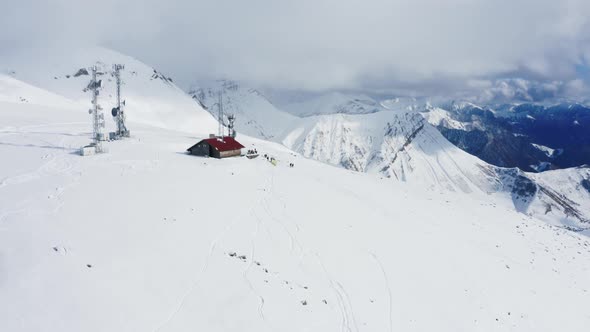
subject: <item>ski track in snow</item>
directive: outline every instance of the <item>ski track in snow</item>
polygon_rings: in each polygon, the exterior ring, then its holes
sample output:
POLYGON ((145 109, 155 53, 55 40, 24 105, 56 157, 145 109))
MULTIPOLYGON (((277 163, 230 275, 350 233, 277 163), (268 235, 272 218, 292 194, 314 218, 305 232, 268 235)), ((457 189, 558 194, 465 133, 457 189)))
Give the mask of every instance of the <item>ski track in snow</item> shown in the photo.
POLYGON ((330 275, 325 266, 321 258, 316 251, 315 256, 318 262, 330 284, 331 289, 334 291, 338 305, 341 316, 341 332, 358 332, 358 327, 355 320, 354 313, 352 308, 347 294, 343 286, 330 275))
MULTIPOLYGON (((6 127, 0 130, 0 135, 25 134, 30 134, 36 132, 27 132, 31 129, 45 128, 59 126, 83 125, 87 125, 87 122, 64 122, 60 123, 54 123, 44 124, 30 125, 18 127, 6 127)), ((51 132, 42 133, 45 134, 55 134, 51 132)))
MULTIPOLYGON (((262 207, 269 218, 277 224, 282 228, 289 238, 290 242, 290 251, 294 254, 295 250, 299 251, 300 259, 303 257, 305 251, 304 250, 297 238, 282 221, 274 216, 270 209, 268 197, 274 197, 274 195, 270 195, 271 191, 274 193, 273 189, 274 187, 274 173, 271 177, 271 181, 270 185, 269 194, 262 201, 262 207)), ((284 208, 286 205, 282 200, 284 208)))
POLYGON ((251 238, 251 247, 250 256, 251 258, 249 263, 243 272, 243 278, 248 285, 250 290, 254 294, 259 298, 260 302, 258 309, 259 317, 264 321, 265 319, 263 311, 264 304, 265 302, 264 297, 259 294, 256 290, 251 281, 248 277, 248 273, 254 263, 255 259, 256 249, 255 251, 256 246, 255 242, 259 232, 260 225, 262 221, 258 216, 252 208, 251 215, 255 217, 256 221, 256 227, 253 235, 251 238))
MULTIPOLYGON (((43 177, 64 174, 69 172, 73 169, 74 165, 68 158, 57 158, 56 154, 52 153, 47 153, 41 158, 47 161, 39 166, 36 170, 15 175, 3 178, 0 182, 0 189, 9 185, 26 183, 43 177)), ((63 137, 57 145, 45 140, 41 140, 43 143, 55 148, 66 149, 64 146, 65 139, 63 137)), ((48 132, 42 134, 55 135, 55 133, 48 132)), ((20 133, 24 135, 29 133, 20 133)), ((42 149, 45 147, 40 147, 38 148, 42 149)))
MULTIPOLYGON (((233 228, 242 215, 237 215, 215 239, 211 243, 207 257, 196 279, 182 296, 177 306, 165 321, 158 326, 153 332, 159 332, 169 324, 182 309, 188 298, 198 286, 207 272, 210 261, 218 244, 233 228)), ((252 247, 251 255, 252 259, 248 267, 243 273, 243 277, 250 287, 250 289, 261 299, 261 305, 258 310, 261 318, 264 320, 263 310, 264 302, 264 298, 256 293, 251 283, 248 279, 246 274, 251 265, 254 260, 253 257, 254 250, 252 247)), ((260 204, 265 197, 262 197, 257 204, 253 204, 248 212, 251 214, 254 212, 254 208, 260 204)), ((269 185, 265 183, 263 192, 268 192, 269 185)), ((255 234, 258 234, 258 227, 255 234)))
MULTIPOLYGON (((58 203, 52 210, 44 212, 37 212, 32 206, 38 200, 29 200, 23 201, 23 208, 8 210, 0 210, 0 226, 8 216, 24 213, 39 213, 42 215, 49 215, 56 214, 64 204, 62 197, 68 188, 78 183, 82 175, 80 172, 73 172, 79 166, 79 162, 73 162, 67 155, 64 157, 65 153, 60 153, 59 156, 53 153, 47 153, 40 158, 45 161, 36 170, 7 177, 0 181, 0 190, 13 185, 18 185, 27 183, 45 178, 50 178, 61 175, 77 175, 67 177, 71 180, 66 184, 55 188, 55 191, 48 195, 47 198, 57 200, 58 203)), ((63 145, 65 140, 62 138, 59 144, 63 145)), ((45 134, 51 135, 55 133, 49 132, 45 134)), ((34 127, 44 127, 43 125, 34 127)), ((45 141, 48 144, 53 144, 45 141)))
POLYGON ((54 154, 48 153, 50 154, 45 155, 44 159, 50 158, 50 160, 44 163, 36 169, 36 170, 15 175, 11 176, 5 178, 0 181, 0 189, 9 185, 26 183, 40 178, 43 176, 48 167, 51 163, 55 162, 56 158, 54 154))
POLYGON ((218 243, 233 227, 238 220, 237 216, 211 243, 209 249, 210 247, 208 254, 202 267, 196 278, 189 288, 183 293, 177 306, 165 321, 157 327, 154 331, 156 332, 160 331, 172 321, 176 315, 180 312, 189 296, 198 286, 208 269, 209 264, 218 243))
POLYGON ((12 215, 20 214, 25 212, 29 209, 25 208, 19 208, 21 209, 6 210, 0 211, 0 226, 1 226, 5 223, 2 221, 12 215))
POLYGON ((383 275, 384 281, 387 291, 389 303, 389 318, 388 316, 389 330, 391 332, 393 332, 393 315, 392 311, 393 307, 393 300, 391 288, 389 285, 389 281, 385 270, 383 265, 375 253, 371 252, 370 253, 371 257, 373 258, 379 267, 383 275))

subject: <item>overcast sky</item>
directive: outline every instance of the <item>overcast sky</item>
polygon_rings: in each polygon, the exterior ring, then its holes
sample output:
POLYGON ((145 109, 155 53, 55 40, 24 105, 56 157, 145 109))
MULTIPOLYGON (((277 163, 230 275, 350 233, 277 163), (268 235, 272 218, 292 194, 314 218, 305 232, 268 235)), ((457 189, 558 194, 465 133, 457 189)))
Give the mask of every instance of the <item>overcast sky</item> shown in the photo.
POLYGON ((291 1, 269 0, 126 0, 36 0, 0 0, 0 40, 3 48, 25 47, 32 44, 59 45, 99 44, 135 57, 171 75, 185 87, 195 81, 219 78, 230 78, 256 86, 315 91, 334 90, 352 90, 421 95, 436 94, 511 93, 506 86, 564 95, 585 94, 590 80, 590 0, 297 0, 291 1))

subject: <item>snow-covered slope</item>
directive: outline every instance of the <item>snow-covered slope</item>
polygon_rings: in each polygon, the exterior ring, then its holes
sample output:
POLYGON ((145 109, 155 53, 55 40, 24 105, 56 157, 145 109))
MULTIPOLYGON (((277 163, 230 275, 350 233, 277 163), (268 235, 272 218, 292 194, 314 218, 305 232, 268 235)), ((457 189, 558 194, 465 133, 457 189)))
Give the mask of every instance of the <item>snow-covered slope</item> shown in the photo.
POLYGON ((538 215, 555 225, 563 225, 579 230, 590 228, 590 192, 581 187, 582 179, 590 179, 590 175, 585 168, 562 170, 556 178, 542 175, 534 176, 515 169, 500 168, 488 164, 456 147, 443 137, 438 130, 428 123, 420 112, 394 112, 389 111, 362 115, 330 115, 308 118, 284 138, 283 144, 307 157, 356 171, 373 173, 406 182, 443 193, 456 192, 471 194, 475 192, 493 195, 512 202, 512 207, 523 213, 538 215), (575 194, 559 190, 563 180, 576 187, 575 194))
MULTIPOLYGON (((473 127, 468 124, 455 120, 452 116, 449 111, 438 107, 426 107, 422 113, 425 119, 432 125, 436 127, 441 126, 452 129, 469 130, 473 127)), ((477 126, 477 124, 474 125, 477 126)))
MULTIPOLYGON (((277 167, 263 159, 236 158, 221 160, 193 157, 180 153, 197 140, 180 131, 135 124, 132 138, 109 143, 109 154, 81 158, 72 152, 88 140, 87 113, 55 107, 2 102, 0 108, 0 302, 1 330, 14 332, 29 331, 350 331, 585 331, 590 323, 587 307, 590 303, 590 241, 581 235, 551 226, 484 195, 425 190, 412 182, 387 182, 372 175, 335 168, 297 155, 277 144, 241 137, 242 142, 279 159, 277 167)), ((422 129, 396 158, 402 159, 407 178, 413 176, 409 166, 422 170, 415 149, 444 159, 444 147, 429 144, 431 129, 422 129)), ((414 130, 399 132, 392 118, 386 136, 373 144, 393 147, 414 130)), ((387 164, 378 153, 365 164, 377 169, 387 164)), ((412 115, 398 115, 399 123, 420 124, 412 115)), ((449 186, 462 187, 454 172, 445 181, 449 186)), ((395 163, 382 174, 401 174, 395 163)))
POLYGON ((76 103, 64 97, 36 87, 4 74, 0 74, 0 102, 19 103, 24 103, 41 106, 47 106, 67 108, 76 108, 76 103))
MULTIPOLYGON (((37 52, 18 52, 0 58, 0 71, 9 75, 0 77, 0 96, 7 95, 23 103, 36 103, 35 98, 47 99, 48 95, 61 97, 78 106, 81 112, 86 112, 90 105, 90 95, 85 89, 89 82, 88 68, 98 62, 100 74, 104 87, 98 100, 105 110, 105 117, 110 117, 110 110, 115 104, 115 82, 110 73, 112 64, 117 63, 126 65, 122 77, 124 81, 122 96, 126 103, 126 117, 131 122, 142 123, 191 132, 214 132, 217 122, 184 92, 173 83, 172 79, 131 57, 100 47, 89 48, 54 51, 44 51, 41 58, 37 52), (32 94, 25 94, 16 90, 20 84, 41 89, 32 94), (6 91, 10 85, 11 91, 6 91)), ((114 121, 107 121, 108 125, 114 126, 114 121)), ((7 100, 6 96, 1 99, 7 100)))
MULTIPOLYGON (((508 169, 492 166, 465 152, 449 142, 434 126, 464 130, 481 129, 477 120, 468 124, 455 120, 448 110, 428 104, 418 108, 416 99, 394 99, 383 102, 388 107, 386 111, 363 114, 329 114, 296 118, 279 110, 255 90, 245 90, 233 82, 221 81, 217 88, 201 89, 192 92, 196 99, 207 105, 212 113, 216 112, 217 91, 223 91, 225 108, 238 115, 242 120, 238 125, 238 131, 243 131, 250 135, 279 142, 306 157, 355 171, 373 173, 379 176, 407 182, 444 193, 451 191, 469 194, 476 192, 499 197, 519 212, 538 215, 551 224, 578 230, 590 228, 590 194, 581 185, 583 179, 590 179, 583 168, 564 170, 559 177, 569 179, 576 188, 576 195, 560 191, 560 181, 553 177, 534 176, 515 169, 508 169)), ((468 103, 453 102, 449 107, 453 109, 478 106, 468 103)))
POLYGON ((579 231, 575 212, 587 207, 590 184, 590 175, 584 167, 571 173, 549 172, 533 177, 515 170, 494 168, 452 146, 417 113, 388 111, 364 115, 335 115, 304 118, 279 139, 310 157, 366 172, 355 172, 307 159, 279 144, 239 135, 241 142, 279 160, 276 166, 263 159, 234 158, 219 160, 185 155, 185 149, 216 128, 212 116, 174 86, 169 79, 126 57, 106 51, 102 62, 125 62, 131 76, 126 87, 132 138, 106 143, 110 153, 86 157, 77 156, 76 149, 89 142, 88 95, 82 91, 88 77, 52 78, 50 72, 73 72, 81 64, 47 67, 11 64, 10 76, 0 80, 0 326, 1 331, 241 331, 557 331, 585 331, 590 322, 586 307, 590 304, 590 243, 587 230, 578 233, 550 225, 567 210, 571 215, 558 222, 579 231), (545 197, 554 207, 540 215, 545 197))
POLYGON ((269 140, 275 140, 280 139, 291 126, 300 121, 297 117, 282 111, 278 109, 258 91, 254 89, 242 87, 236 82, 223 80, 208 84, 206 87, 194 87, 189 90, 189 94, 201 105, 217 118, 218 112, 219 95, 221 92, 224 114, 224 124, 227 125, 227 115, 232 114, 236 117, 236 130, 240 133, 269 140))

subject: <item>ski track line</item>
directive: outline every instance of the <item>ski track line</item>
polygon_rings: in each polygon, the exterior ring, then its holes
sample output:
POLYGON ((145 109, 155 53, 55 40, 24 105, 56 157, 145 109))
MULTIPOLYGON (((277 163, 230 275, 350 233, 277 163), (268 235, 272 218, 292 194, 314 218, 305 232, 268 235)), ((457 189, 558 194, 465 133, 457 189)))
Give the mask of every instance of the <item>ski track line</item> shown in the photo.
POLYGON ((42 158, 45 159, 51 158, 48 161, 39 166, 36 170, 15 175, 11 176, 5 178, 0 181, 0 189, 9 185, 26 183, 43 177, 44 173, 47 169, 49 164, 55 161, 56 158, 54 154, 49 153, 42 158))
POLYGON ((206 259, 197 278, 194 281, 184 294, 182 296, 179 303, 176 308, 164 322, 160 326, 155 329, 156 332, 159 331, 171 322, 173 319, 180 311, 184 305, 188 297, 194 290, 198 285, 200 283, 201 279, 206 272, 208 268, 209 263, 211 256, 212 256, 217 244, 217 239, 211 242, 210 248, 206 259))
POLYGON ((198 276, 187 290, 182 296, 176 308, 163 323, 153 331, 157 332, 162 330, 165 326, 169 324, 180 311, 184 305, 188 297, 196 288, 201 281, 208 269, 209 264, 211 259, 219 241, 230 231, 237 222, 238 218, 236 217, 232 222, 228 224, 224 230, 210 243, 209 251, 204 263, 199 272, 198 276))
MULTIPOLYGON (((47 153, 42 156, 41 160, 46 160, 46 162, 40 165, 36 170, 7 177, 1 180, 0 181, 0 188, 10 185, 26 183, 44 177, 64 174, 72 170, 75 164, 68 160, 68 155, 63 155, 63 158, 58 159, 56 155, 52 153, 47 153)), ((49 142, 43 141, 44 143, 55 147, 59 147, 49 142)), ((65 139, 61 139, 60 145, 63 145, 65 139)))
MULTIPOLYGON (((19 127, 5 127, 0 130, 0 137, 15 135, 25 135, 29 134, 38 135, 36 134, 42 135, 46 134, 51 135, 51 134, 58 135, 64 135, 64 133, 46 132, 33 132, 29 131, 30 129, 45 128, 54 126, 77 125, 87 125, 83 122, 69 122, 67 123, 57 123, 49 124, 31 125, 19 127)), ((78 136, 86 133, 81 133, 79 134, 68 134, 68 136, 78 136)))
POLYGON ((393 332, 393 315, 392 311, 393 307, 393 300, 391 288, 389 285, 389 281, 385 270, 383 265, 380 260, 375 253, 371 252, 370 253, 371 257, 375 260, 381 271, 382 272, 386 288, 387 288, 389 304, 389 332, 393 332))
MULTIPOLYGON (((209 251, 205 262, 202 267, 198 276, 184 294, 181 298, 179 303, 176 308, 163 323, 162 323, 153 331, 156 332, 160 331, 167 325, 168 325, 181 310, 189 296, 196 288, 201 281, 207 271, 210 261, 211 257, 212 257, 218 243, 220 241, 224 238, 226 234, 230 232, 231 230, 237 222, 240 216, 236 216, 216 238, 211 242, 209 251)), ((252 212, 254 207, 249 208, 249 213, 252 212)), ((261 200, 259 199, 259 205, 261 200)))
POLYGON ((1 211, 0 216, 0 226, 4 224, 4 221, 8 216, 22 213, 27 211, 28 209, 26 207, 22 208, 13 210, 9 210, 1 211))
POLYGON ((274 197, 282 204, 283 212, 283 216, 287 219, 291 220, 291 222, 294 226, 296 231, 299 232, 300 230, 299 224, 293 220, 285 214, 285 211, 287 207, 287 204, 283 197, 283 195, 274 191, 272 191, 276 194, 272 196, 274 197))
MULTIPOLYGON (((343 301, 344 306, 347 311, 350 311, 350 316, 352 323, 354 326, 354 331, 358 331, 358 327, 356 323, 356 320, 354 316, 354 313, 350 299, 350 298, 347 292, 340 282, 336 281, 337 288, 337 292, 340 294, 341 298, 343 301)), ((349 330, 351 330, 349 325, 349 330)))
POLYGON ((260 318, 265 321, 263 310, 264 305, 265 301, 263 297, 256 291, 251 281, 248 277, 248 273, 254 263, 255 259, 254 260, 255 254, 255 240, 258 235, 261 222, 260 216, 256 215, 255 210, 251 209, 251 215, 255 217, 256 221, 256 228, 251 240, 250 262, 244 270, 243 273, 243 278, 248 285, 252 293, 258 297, 260 301, 260 304, 258 308, 258 313, 260 318))
POLYGON ((268 206, 268 201, 265 199, 262 207, 264 211, 269 217, 272 220, 276 223, 282 228, 289 238, 290 244, 290 251, 293 252, 295 251, 295 245, 300 251, 302 250, 300 244, 295 242, 297 242, 293 235, 283 223, 273 216, 272 215, 268 206))
MULTIPOLYGON (((316 251, 315 256, 318 262, 330 284, 330 286, 336 295, 336 298, 341 317, 341 332, 352 332, 351 326, 350 324, 351 318, 348 311, 343 294, 341 291, 343 288, 338 282, 334 280, 328 272, 322 260, 316 251), (340 287, 341 289, 337 288, 340 287)), ((354 321, 354 317, 352 312, 352 308, 350 308, 350 312, 352 316, 352 320, 355 327, 355 331, 359 332, 358 331, 358 327, 356 327, 356 323, 354 321)))
POLYGON ((0 182, 0 188, 8 185, 25 183, 45 177, 49 177, 57 175, 62 175, 68 173, 72 175, 76 174, 76 176, 72 176, 73 180, 63 186, 55 188, 57 190, 49 195, 51 199, 55 199, 59 202, 51 211, 45 212, 39 212, 32 209, 29 206, 34 203, 30 201, 24 201, 23 207, 19 209, 0 211, 0 226, 9 215, 11 215, 23 213, 28 211, 31 214, 46 216, 56 214, 65 204, 63 197, 67 189, 79 183, 82 174, 77 172, 71 172, 80 163, 73 163, 65 158, 62 159, 63 163, 59 164, 55 155, 48 153, 41 159, 50 159, 35 171, 18 175, 5 179, 0 182), (10 183, 10 179, 19 178, 23 177, 27 180, 13 183, 10 183))
MULTIPOLYGON (((305 250, 297 238, 282 221, 275 217, 272 213, 270 208, 268 199, 266 198, 262 200, 262 206, 267 215, 271 218, 270 219, 280 226, 288 236, 290 241, 290 249, 291 253, 295 253, 295 251, 299 251, 299 260, 301 261, 303 256, 305 255, 305 250)), ((274 197, 270 193, 275 191, 271 189, 275 188, 274 187, 274 173, 271 179, 271 185, 268 197, 274 197)), ((295 228, 298 229, 298 226, 295 228)))

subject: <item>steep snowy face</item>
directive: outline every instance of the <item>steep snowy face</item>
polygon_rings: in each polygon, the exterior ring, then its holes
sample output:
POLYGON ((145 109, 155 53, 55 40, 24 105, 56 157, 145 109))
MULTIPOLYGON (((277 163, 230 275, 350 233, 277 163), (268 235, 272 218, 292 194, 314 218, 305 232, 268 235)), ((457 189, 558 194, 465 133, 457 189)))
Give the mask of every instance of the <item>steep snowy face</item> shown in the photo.
POLYGON ((36 87, 18 80, 11 76, 3 74, 0 74, 0 102, 14 103, 18 103, 50 107, 74 108, 78 106, 75 102, 64 97, 36 87))
POLYGON ((374 99, 365 95, 354 95, 335 92, 323 95, 301 102, 294 103, 284 106, 285 111, 300 117, 305 117, 317 115, 334 114, 364 114, 375 113, 387 109, 374 99))
POLYGON ((293 115, 280 111, 265 97, 258 90, 242 87, 238 83, 231 81, 221 80, 210 84, 206 87, 194 87, 189 90, 189 95, 204 108, 210 112, 213 116, 218 117, 219 103, 219 97, 221 94, 224 116, 224 127, 228 125, 227 116, 231 114, 235 116, 235 129, 239 133, 268 140, 278 140, 284 133, 286 129, 294 125, 299 119, 293 115))
POLYGON ((487 191, 486 183, 477 179, 483 174, 477 166, 481 163, 476 158, 464 153, 457 153, 457 149, 446 140, 416 112, 381 112, 367 115, 331 115, 307 118, 307 126, 293 130, 283 142, 287 146, 303 154, 304 156, 356 171, 376 173, 382 176, 403 181, 421 182, 429 187, 462 192, 472 192, 474 186, 487 191))
POLYGON ((532 214, 538 215, 540 219, 555 224, 552 215, 555 210, 562 211, 565 216, 561 221, 567 228, 574 230, 590 229, 590 166, 579 167, 566 169, 549 171, 536 174, 527 174, 537 185, 540 199, 534 205, 529 208, 532 214))
MULTIPOLYGON (((171 78, 132 58, 107 49, 96 47, 92 48, 54 51, 45 51, 42 58, 30 52, 6 55, 0 59, 0 72, 5 72, 9 78, 0 79, 0 85, 14 87, 19 84, 33 86, 44 91, 45 98, 50 95, 63 97, 82 112, 86 112, 90 106, 90 93, 86 88, 90 80, 90 72, 89 67, 96 64, 98 68, 98 79, 102 80, 103 87, 99 96, 99 102, 104 109, 107 126, 114 126, 114 121, 108 121, 111 108, 115 106, 115 81, 112 72, 112 64, 124 64, 125 68, 122 73, 123 84, 121 91, 128 121, 189 132, 204 134, 215 131, 216 121, 184 92, 176 86, 171 78), (14 81, 21 82, 16 85, 14 81)), ((8 94, 22 99, 17 102, 28 103, 36 103, 35 98, 41 98, 41 93, 26 94, 13 91, 8 94)))
POLYGON ((573 167, 590 164, 590 108, 579 104, 561 104, 548 107, 534 104, 508 105, 501 105, 489 107, 482 107, 465 102, 451 102, 438 107, 427 107, 423 113, 430 123, 436 126, 447 139, 460 148, 494 165, 504 167, 518 167, 526 171, 536 172, 573 167))
POLYGON ((366 115, 329 115, 305 118, 306 122, 295 129, 284 138, 283 144, 307 157, 355 171, 372 173, 384 177, 406 182, 443 193, 456 192, 477 195, 491 195, 506 202, 519 212, 540 216, 549 223, 580 231, 590 227, 590 193, 583 185, 590 182, 590 176, 585 168, 571 169, 536 175, 523 172, 516 168, 501 168, 488 164, 453 145, 418 112, 381 112, 366 115), (570 183, 570 187, 563 187, 562 182, 570 183))
POLYGON ((362 128, 359 123, 352 118, 341 115, 313 117, 306 119, 306 124, 298 127, 286 136, 283 142, 286 146, 302 154, 307 157, 331 164, 341 166, 347 169, 364 172, 366 170, 372 151, 372 136, 362 128))

